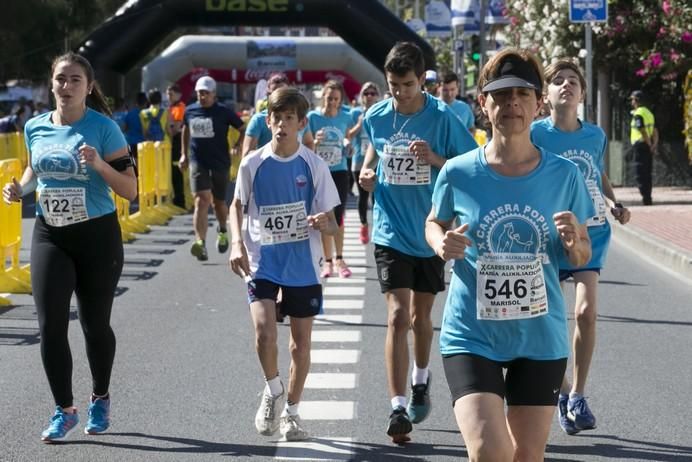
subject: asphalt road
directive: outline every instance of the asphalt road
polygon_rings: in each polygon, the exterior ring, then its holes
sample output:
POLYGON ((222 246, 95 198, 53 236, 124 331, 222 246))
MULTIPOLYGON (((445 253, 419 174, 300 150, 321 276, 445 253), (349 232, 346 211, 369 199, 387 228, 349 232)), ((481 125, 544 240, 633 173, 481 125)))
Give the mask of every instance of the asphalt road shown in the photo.
MULTIPOLYGON (((0 409, 3 420, 0 461, 265 461, 275 460, 436 461, 464 460, 466 454, 453 417, 439 354, 433 348, 433 414, 414 429, 412 443, 404 447, 393 446, 384 432, 389 406, 383 362, 386 311, 376 278, 371 246, 347 245, 346 253, 355 270, 352 280, 344 282, 337 278, 326 283, 327 318, 315 325, 312 374, 301 407, 305 425, 315 438, 306 443, 280 443, 277 436, 268 438, 255 434, 253 420, 263 382, 253 345, 254 339, 241 280, 227 270, 226 258, 210 247, 210 260, 202 265, 189 255, 191 216, 178 217, 126 246, 126 262, 112 318, 118 344, 112 383, 112 427, 106 435, 87 436, 80 432, 85 422, 90 383, 81 331, 74 310, 70 333, 74 365, 74 392, 81 415, 80 429, 73 431, 65 444, 45 445, 38 439, 54 408, 41 364, 35 310, 29 295, 11 295, 16 307, 0 308, 0 409)), ((641 258, 636 251, 613 243, 608 265, 601 276, 598 341, 587 393, 591 407, 598 419, 598 429, 570 437, 562 433, 555 420, 545 459, 555 461, 692 461, 692 432, 686 398, 692 379, 692 285, 641 258)), ((280 364, 284 378, 288 367, 287 327, 280 326, 280 364)), ((445 296, 440 296, 433 311, 437 334, 445 296)), ((356 239, 355 211, 350 209, 348 238, 356 239)), ((24 220, 25 242, 30 242, 31 220, 24 220)), ((210 228, 210 242, 216 236, 210 228)))

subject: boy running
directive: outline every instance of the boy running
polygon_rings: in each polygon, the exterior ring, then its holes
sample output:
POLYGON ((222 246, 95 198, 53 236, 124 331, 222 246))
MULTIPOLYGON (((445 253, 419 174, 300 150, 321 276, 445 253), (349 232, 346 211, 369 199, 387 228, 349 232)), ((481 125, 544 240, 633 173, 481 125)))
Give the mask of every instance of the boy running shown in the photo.
POLYGON ((335 234, 338 230, 333 209, 341 203, 326 163, 313 152, 298 142, 298 132, 306 127, 308 102, 297 89, 282 88, 269 95, 267 122, 272 132, 272 141, 244 158, 239 168, 235 196, 230 207, 229 217, 232 242, 230 268, 248 282, 248 297, 256 338, 256 348, 265 378, 265 388, 255 419, 256 430, 261 434, 271 436, 279 429, 283 438, 288 441, 305 440, 309 435, 302 427, 298 412, 298 407, 310 365, 311 334, 313 318, 322 311, 322 289, 319 276, 321 254, 320 233, 335 234), (278 364, 276 302, 279 289, 282 293, 281 314, 290 316, 290 346, 291 361, 287 394, 279 377, 278 364), (247 228, 242 231, 243 213, 247 214, 247 228), (278 412, 285 397, 287 401, 279 418, 278 412))

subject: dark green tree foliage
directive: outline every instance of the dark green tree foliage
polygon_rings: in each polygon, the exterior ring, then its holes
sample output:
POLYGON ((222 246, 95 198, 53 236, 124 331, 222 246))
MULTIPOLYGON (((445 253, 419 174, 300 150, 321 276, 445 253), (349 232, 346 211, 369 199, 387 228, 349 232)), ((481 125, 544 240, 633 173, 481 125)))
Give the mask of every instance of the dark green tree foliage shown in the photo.
POLYGON ((89 33, 109 17, 123 4, 123 0, 3 0, 0 5, 0 82, 16 78, 36 81, 47 78, 52 60, 55 56, 76 45, 89 33))

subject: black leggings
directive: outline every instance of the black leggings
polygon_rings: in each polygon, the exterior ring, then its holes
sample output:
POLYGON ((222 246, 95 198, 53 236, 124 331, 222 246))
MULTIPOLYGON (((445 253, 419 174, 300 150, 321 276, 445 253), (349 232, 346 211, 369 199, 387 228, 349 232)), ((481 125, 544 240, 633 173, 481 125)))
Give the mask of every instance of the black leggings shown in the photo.
POLYGON ((368 208, 369 192, 365 190, 360 186, 359 182, 360 170, 352 171, 354 180, 357 187, 359 196, 358 197, 358 210, 360 222, 363 226, 368 224, 367 217, 368 208))
POLYGON ((337 224, 341 227, 344 223, 345 208, 348 200, 349 183, 350 172, 346 171, 334 171, 330 173, 336 186, 339 196, 341 204, 333 209, 334 211, 337 224))
POLYGON ((83 222, 63 227, 52 227, 47 225, 41 216, 36 219, 33 234, 31 252, 31 276, 33 295, 37 310, 41 341, 41 354, 44 368, 57 406, 66 407, 73 406, 72 383, 72 359, 68 338, 68 327, 70 315, 70 300, 74 291, 78 304, 78 315, 85 338, 87 356, 92 376, 94 394, 101 395, 108 393, 116 343, 114 334, 110 326, 110 318, 114 295, 123 265, 123 249, 120 229, 116 214, 112 213, 83 222))

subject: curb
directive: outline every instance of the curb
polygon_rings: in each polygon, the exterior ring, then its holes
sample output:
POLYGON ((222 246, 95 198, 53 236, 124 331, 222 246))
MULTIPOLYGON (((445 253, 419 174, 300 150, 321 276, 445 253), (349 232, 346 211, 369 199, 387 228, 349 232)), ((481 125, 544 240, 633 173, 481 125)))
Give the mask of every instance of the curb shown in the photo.
POLYGON ((692 280, 692 254, 685 250, 671 243, 661 239, 639 228, 634 227, 630 225, 625 226, 615 222, 611 222, 611 227, 613 232, 613 236, 617 241, 644 253, 651 259, 678 274, 692 280))

